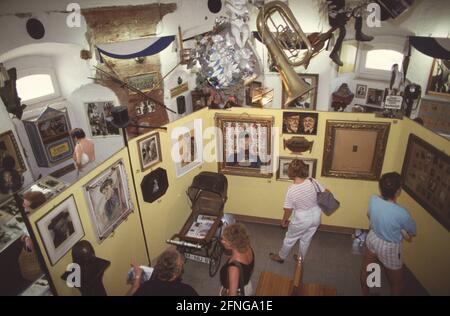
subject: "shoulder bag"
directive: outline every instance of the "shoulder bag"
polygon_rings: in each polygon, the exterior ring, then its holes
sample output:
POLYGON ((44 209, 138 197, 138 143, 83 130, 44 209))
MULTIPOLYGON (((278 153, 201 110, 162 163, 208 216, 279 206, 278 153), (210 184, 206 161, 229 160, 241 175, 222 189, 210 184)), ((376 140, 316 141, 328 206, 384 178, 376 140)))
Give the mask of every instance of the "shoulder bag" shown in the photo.
POLYGON ((317 201, 319 206, 322 210, 327 216, 331 215, 340 205, 340 201, 336 200, 332 193, 328 191, 320 191, 320 189, 315 181, 311 178, 308 179, 311 181, 315 188, 317 195, 317 201))

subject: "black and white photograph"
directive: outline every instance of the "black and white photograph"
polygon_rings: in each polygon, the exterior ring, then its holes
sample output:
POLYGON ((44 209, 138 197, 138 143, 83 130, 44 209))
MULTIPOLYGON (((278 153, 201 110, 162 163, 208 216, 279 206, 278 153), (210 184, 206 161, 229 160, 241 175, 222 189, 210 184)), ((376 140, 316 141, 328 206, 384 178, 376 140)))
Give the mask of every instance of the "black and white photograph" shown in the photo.
POLYGON ((152 113, 156 111, 156 103, 151 100, 147 100, 140 102, 136 107, 136 116, 146 115, 147 114, 152 113))
POLYGON ((151 203, 157 200, 163 196, 166 192, 169 186, 168 182, 167 171, 161 168, 157 168, 157 169, 153 171, 144 177, 141 183, 141 187, 143 198, 145 202, 151 203))
POLYGON ((89 212, 97 239, 99 244, 132 212, 133 208, 130 198, 127 178, 124 165, 122 160, 120 160, 112 165, 112 166, 100 174, 84 186, 84 190, 87 198, 89 212))
POLYGON ((93 102, 85 104, 88 121, 90 128, 90 132, 92 137, 101 137, 113 135, 120 135, 120 130, 112 125, 112 116, 111 111, 115 104, 111 101, 108 102, 93 102))
POLYGON ((293 180, 289 178, 288 173, 289 164, 295 159, 299 159, 303 161, 308 167, 309 169, 309 173, 308 177, 310 177, 315 178, 316 174, 316 169, 317 159, 308 159, 293 157, 279 157, 279 161, 277 173, 277 180, 280 181, 291 181, 293 180))
POLYGON ((380 89, 376 89, 370 88, 369 87, 367 95, 367 99, 366 103, 369 105, 373 105, 381 107, 383 101, 384 91, 380 89))
POLYGON ((355 96, 356 98, 365 99, 367 94, 367 85, 357 84, 356 88, 356 92, 355 96))
POLYGON ((143 171, 158 163, 162 161, 160 144, 160 140, 159 133, 155 133, 139 141, 138 143, 140 158, 141 167, 141 171, 143 171))
POLYGON ((48 256, 50 262, 52 266, 56 264, 74 245, 77 242, 84 236, 84 232, 73 195, 71 196, 58 205, 37 221, 37 227, 48 256))

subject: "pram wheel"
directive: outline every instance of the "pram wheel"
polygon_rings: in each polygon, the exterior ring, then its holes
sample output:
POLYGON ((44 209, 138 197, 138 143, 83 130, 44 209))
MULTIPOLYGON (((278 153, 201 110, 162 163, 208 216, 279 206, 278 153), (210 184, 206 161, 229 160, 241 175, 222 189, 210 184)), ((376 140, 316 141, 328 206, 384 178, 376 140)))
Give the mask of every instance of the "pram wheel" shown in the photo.
POLYGON ((210 277, 214 277, 217 272, 220 266, 222 254, 223 252, 223 248, 218 238, 215 238, 214 245, 211 252, 210 256, 209 273, 210 277))

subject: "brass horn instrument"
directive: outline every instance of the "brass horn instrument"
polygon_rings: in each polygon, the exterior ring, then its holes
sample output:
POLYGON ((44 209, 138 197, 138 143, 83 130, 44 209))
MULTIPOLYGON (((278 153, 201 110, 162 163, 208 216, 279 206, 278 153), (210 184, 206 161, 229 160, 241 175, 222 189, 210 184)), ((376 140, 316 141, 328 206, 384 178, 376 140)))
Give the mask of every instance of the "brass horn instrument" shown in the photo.
POLYGON ((289 7, 284 3, 280 1, 271 1, 263 6, 260 10, 257 19, 257 28, 263 43, 266 45, 275 65, 279 72, 285 89, 287 93, 287 99, 284 105, 287 106, 298 99, 302 99, 307 97, 309 91, 315 88, 300 78, 293 68, 299 66, 304 65, 306 69, 313 54, 312 45, 298 23, 289 7), (282 24, 275 24, 280 21, 282 24))

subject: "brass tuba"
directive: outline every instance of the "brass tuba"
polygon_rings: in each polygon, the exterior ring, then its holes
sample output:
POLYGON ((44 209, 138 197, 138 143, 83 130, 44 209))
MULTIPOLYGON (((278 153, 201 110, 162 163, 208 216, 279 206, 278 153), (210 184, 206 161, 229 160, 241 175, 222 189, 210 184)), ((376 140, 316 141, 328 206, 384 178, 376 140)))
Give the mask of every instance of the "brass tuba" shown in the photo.
POLYGON ((266 45, 275 65, 279 72, 285 89, 287 93, 287 99, 285 103, 285 107, 298 99, 306 98, 311 90, 315 88, 300 78, 293 68, 299 66, 304 65, 306 69, 313 54, 312 45, 298 23, 289 7, 281 1, 271 1, 263 6, 260 10, 257 19, 257 27, 263 43, 266 45))

